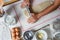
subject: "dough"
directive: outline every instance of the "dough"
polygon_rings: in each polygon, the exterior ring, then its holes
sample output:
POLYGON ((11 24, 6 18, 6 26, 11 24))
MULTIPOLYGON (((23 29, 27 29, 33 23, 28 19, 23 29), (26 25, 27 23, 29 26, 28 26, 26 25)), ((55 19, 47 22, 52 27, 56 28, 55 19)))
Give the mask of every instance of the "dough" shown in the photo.
POLYGON ((32 6, 32 10, 36 13, 40 12, 47 8, 48 7, 52 4, 52 1, 50 0, 49 1, 45 1, 41 3, 37 4, 39 5, 34 5, 32 6))

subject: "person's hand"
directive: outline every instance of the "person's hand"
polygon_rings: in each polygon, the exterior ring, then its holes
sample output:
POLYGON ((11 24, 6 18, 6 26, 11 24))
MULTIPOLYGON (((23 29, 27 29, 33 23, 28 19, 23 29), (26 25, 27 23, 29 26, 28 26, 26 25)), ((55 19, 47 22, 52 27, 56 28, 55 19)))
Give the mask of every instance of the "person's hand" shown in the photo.
POLYGON ((33 13, 30 13, 33 15, 29 18, 28 19, 28 23, 33 23, 37 21, 38 20, 37 16, 33 13))
POLYGON ((21 5, 22 9, 23 8, 27 6, 29 7, 30 3, 29 0, 24 0, 21 5))

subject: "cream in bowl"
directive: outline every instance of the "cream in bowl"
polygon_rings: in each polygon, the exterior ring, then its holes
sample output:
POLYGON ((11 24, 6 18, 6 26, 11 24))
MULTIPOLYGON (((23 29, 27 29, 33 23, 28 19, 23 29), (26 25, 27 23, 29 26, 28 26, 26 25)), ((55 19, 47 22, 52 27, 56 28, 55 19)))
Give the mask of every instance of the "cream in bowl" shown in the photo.
POLYGON ((47 40, 48 35, 47 34, 44 30, 39 30, 36 34, 36 36, 37 40, 47 40))

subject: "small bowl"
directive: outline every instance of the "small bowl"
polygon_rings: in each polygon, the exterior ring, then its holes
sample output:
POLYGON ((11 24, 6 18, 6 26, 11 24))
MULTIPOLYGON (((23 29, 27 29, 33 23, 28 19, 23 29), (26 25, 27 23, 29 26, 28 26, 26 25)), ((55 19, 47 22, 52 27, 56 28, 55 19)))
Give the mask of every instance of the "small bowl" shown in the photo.
POLYGON ((56 32, 53 36, 53 39, 58 40, 60 40, 60 32, 56 32))
POLYGON ((4 22, 9 25, 13 25, 16 24, 16 20, 13 16, 7 15, 6 15, 4 19, 4 22))
POLYGON ((44 30, 40 30, 36 32, 36 38, 38 39, 40 38, 37 38, 38 33, 42 33, 43 34, 43 38, 42 36, 41 40, 47 40, 48 36, 46 32, 44 30))
POLYGON ((60 31, 60 19, 56 19, 53 23, 53 29, 57 31, 60 31))
POLYGON ((26 31, 23 36, 25 40, 32 40, 34 35, 35 34, 31 31, 26 31))

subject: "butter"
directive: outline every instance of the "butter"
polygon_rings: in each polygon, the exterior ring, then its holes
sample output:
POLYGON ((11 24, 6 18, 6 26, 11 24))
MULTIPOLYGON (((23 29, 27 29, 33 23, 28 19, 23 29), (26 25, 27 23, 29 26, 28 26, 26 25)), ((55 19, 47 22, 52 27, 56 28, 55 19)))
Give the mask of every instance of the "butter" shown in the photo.
POLYGON ((37 37, 40 39, 44 38, 43 37, 43 33, 38 33, 37 37))

